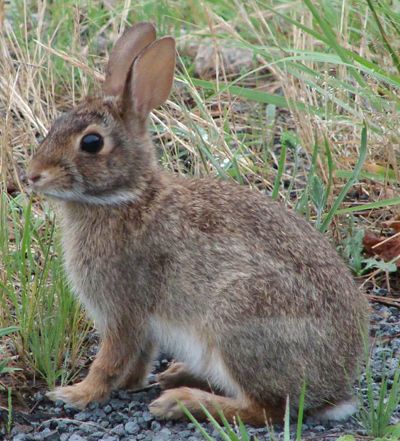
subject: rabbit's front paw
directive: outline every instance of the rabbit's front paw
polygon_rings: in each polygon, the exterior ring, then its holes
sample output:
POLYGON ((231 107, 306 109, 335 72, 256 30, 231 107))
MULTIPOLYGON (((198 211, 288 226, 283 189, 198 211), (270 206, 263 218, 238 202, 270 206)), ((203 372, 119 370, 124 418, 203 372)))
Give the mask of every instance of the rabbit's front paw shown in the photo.
POLYGON ((192 402, 196 400, 196 390, 186 387, 179 387, 181 388, 171 389, 166 391, 157 399, 150 403, 149 408, 150 411, 154 416, 166 419, 180 419, 185 415, 182 409, 182 405, 189 409, 192 402))
POLYGON ((108 395, 105 391, 100 388, 88 387, 90 386, 83 381, 72 386, 60 387, 50 391, 46 394, 48 398, 54 401, 61 400, 72 405, 77 408, 82 409, 86 407, 90 402, 95 401, 103 401, 108 395))

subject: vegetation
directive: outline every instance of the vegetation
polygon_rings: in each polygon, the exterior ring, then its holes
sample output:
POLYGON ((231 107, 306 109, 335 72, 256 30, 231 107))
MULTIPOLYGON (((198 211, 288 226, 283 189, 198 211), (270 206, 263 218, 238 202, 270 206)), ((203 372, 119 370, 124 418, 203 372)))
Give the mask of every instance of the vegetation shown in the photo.
MULTIPOLYGON (((383 286, 390 290, 390 281, 395 281, 396 259, 386 263, 375 257, 367 260, 362 251, 362 231, 384 229, 383 221, 395 217, 400 200, 397 184, 399 174, 398 165, 400 89, 400 0, 251 0, 244 2, 237 0, 171 0, 131 2, 55 0, 51 2, 16 0, 6 6, 0 36, 0 154, 2 195, 0 202, 0 328, 18 327, 10 336, 15 351, 9 354, 24 372, 24 378, 15 377, 15 381, 44 382, 50 387, 57 383, 70 381, 82 366, 82 355, 87 348, 90 325, 69 291, 64 277, 57 238, 56 215, 45 200, 27 195, 22 179, 27 162, 56 115, 70 107, 88 93, 98 93, 106 53, 117 36, 128 24, 143 20, 155 22, 160 35, 171 34, 176 37, 180 56, 174 92, 166 106, 152 114, 151 126, 163 166, 182 174, 215 175, 222 179, 231 179, 269 194, 301 213, 337 244, 358 277, 364 276, 362 287, 383 286), (228 48, 237 66, 224 62, 228 48), (205 55, 203 62, 193 56, 201 46, 205 55)), ((360 416, 372 436, 398 439, 398 429, 389 428, 391 415, 399 398, 397 370, 393 385, 383 379, 379 398, 369 391, 368 406, 360 416)), ((225 426, 226 439, 247 439, 241 424, 235 438, 225 426)))

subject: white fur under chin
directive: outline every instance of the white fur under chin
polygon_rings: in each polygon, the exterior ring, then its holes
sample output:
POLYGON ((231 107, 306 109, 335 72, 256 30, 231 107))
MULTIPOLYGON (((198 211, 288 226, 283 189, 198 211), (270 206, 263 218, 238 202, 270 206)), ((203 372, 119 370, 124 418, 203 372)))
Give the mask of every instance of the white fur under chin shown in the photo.
POLYGON ((350 416, 354 414, 357 410, 357 404, 356 400, 349 400, 341 402, 336 405, 325 408, 324 410, 313 415, 316 418, 323 421, 330 420, 338 421, 347 419, 350 416))
POLYGON ((45 192, 46 195, 59 199, 66 201, 80 202, 89 204, 100 205, 122 205, 136 201, 138 197, 134 192, 130 191, 121 190, 111 194, 105 195, 88 195, 81 193, 78 191, 67 190, 67 191, 50 190, 45 192))

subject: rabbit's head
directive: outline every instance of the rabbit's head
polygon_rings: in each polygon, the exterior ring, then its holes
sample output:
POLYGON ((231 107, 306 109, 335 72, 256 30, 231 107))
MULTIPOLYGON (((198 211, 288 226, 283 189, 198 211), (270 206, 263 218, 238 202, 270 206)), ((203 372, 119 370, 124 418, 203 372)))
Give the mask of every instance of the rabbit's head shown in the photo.
POLYGON ((155 28, 150 23, 139 23, 126 31, 115 44, 108 62, 102 97, 88 98, 70 112, 61 116, 56 120, 31 161, 27 175, 29 183, 33 190, 59 199, 88 203, 111 204, 134 199, 143 179, 154 166, 155 162, 153 149, 147 132, 146 123, 150 111, 165 102, 172 86, 175 63, 175 43, 173 38, 167 37, 156 40, 155 28))

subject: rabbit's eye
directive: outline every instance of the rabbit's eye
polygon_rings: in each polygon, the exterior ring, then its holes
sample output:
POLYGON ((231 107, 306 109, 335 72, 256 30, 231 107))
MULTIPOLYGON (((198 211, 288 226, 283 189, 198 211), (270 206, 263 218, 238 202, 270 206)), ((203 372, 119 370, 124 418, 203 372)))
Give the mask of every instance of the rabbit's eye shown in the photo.
POLYGON ((80 146, 81 150, 82 150, 89 153, 97 153, 102 149, 104 142, 103 138, 99 134, 93 133, 86 135, 81 139, 80 146))

